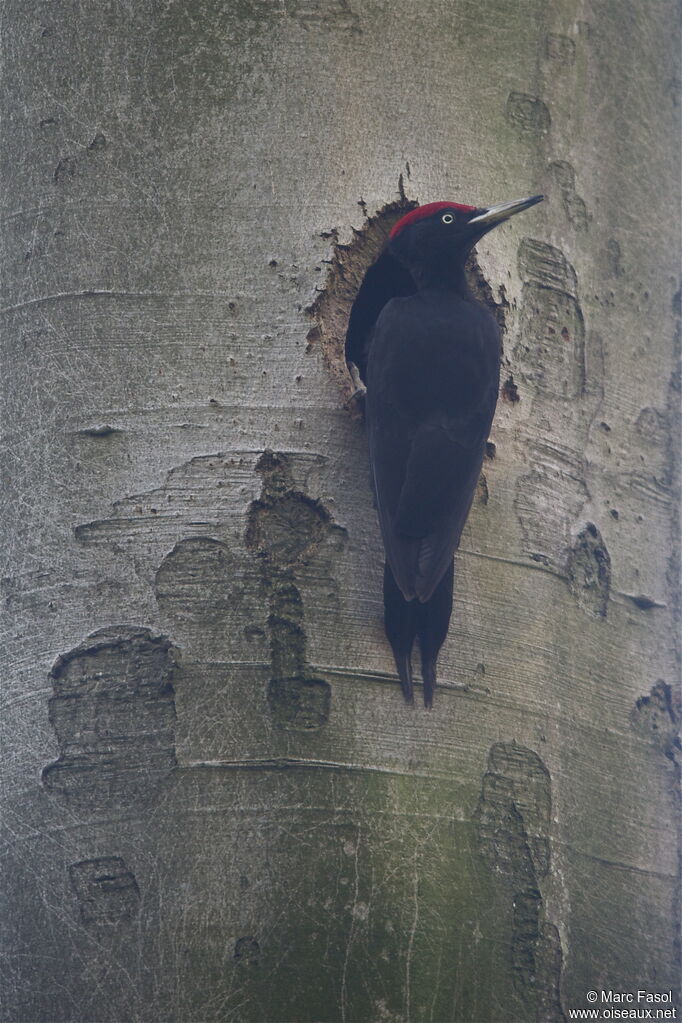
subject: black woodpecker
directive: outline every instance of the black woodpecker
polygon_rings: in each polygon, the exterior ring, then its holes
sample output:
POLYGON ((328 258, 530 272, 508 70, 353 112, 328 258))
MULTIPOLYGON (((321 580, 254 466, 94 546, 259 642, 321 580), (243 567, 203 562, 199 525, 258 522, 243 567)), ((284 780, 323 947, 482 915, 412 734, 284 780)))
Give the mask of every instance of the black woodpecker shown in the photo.
POLYGON ((499 330, 491 313, 470 295, 463 267, 471 249, 484 234, 513 215, 540 202, 544 196, 539 195, 484 208, 440 201, 415 208, 395 224, 380 257, 367 271, 351 311, 346 342, 346 357, 366 383, 366 412, 372 480, 386 557, 384 576, 385 631, 392 647, 405 701, 413 702, 411 654, 417 637, 421 651, 424 704, 430 707, 434 696, 437 656, 446 636, 452 608, 454 557, 474 496, 498 396, 501 346, 499 330))

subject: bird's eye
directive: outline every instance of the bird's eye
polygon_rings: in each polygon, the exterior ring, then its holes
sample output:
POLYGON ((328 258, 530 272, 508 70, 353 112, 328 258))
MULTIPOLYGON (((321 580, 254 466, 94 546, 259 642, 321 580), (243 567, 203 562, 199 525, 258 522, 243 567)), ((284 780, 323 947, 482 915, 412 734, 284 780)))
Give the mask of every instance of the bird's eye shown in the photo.
POLYGON ((443 223, 447 224, 451 224, 454 220, 454 216, 450 213, 444 213, 441 219, 443 223))

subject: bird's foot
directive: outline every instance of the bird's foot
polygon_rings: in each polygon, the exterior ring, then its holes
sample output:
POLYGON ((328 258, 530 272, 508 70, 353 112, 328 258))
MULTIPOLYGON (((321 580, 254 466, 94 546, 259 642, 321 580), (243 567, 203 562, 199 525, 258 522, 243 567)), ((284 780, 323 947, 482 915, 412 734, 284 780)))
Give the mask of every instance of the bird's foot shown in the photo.
POLYGON ((355 388, 346 404, 349 408, 352 404, 357 404, 360 408, 364 408, 364 402, 367 391, 367 389, 360 376, 358 368, 352 361, 347 364, 352 382, 355 388))

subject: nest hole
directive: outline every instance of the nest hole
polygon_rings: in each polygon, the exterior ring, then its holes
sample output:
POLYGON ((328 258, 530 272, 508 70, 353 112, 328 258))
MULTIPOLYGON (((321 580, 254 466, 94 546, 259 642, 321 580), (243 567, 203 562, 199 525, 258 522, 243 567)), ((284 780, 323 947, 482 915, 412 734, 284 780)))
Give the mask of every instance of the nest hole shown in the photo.
MULTIPOLYGON (((357 405, 353 400, 357 393, 357 382, 351 374, 346 359, 346 334, 352 306, 367 271, 379 256, 395 223, 420 203, 408 198, 401 189, 400 199, 383 205, 373 216, 367 216, 360 230, 353 229, 353 240, 348 243, 339 242, 337 229, 324 233, 323 237, 330 238, 333 246, 326 282, 315 301, 307 310, 313 322, 306 338, 310 346, 320 346, 329 371, 336 383, 349 410, 357 410, 357 405)), ((466 267, 467 280, 473 297, 490 308, 503 334, 508 305, 502 289, 500 302, 496 302, 490 285, 484 275, 474 252, 469 257, 466 267)))

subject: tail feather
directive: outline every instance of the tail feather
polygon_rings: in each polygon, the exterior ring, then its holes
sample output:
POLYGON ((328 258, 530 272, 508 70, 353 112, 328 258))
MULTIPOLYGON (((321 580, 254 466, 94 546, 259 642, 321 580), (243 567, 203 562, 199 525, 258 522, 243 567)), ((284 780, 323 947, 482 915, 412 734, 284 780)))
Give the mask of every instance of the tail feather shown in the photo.
POLYGON ((447 634, 452 606, 454 567, 452 562, 429 600, 423 603, 416 599, 406 600, 396 582, 388 562, 385 562, 384 578, 385 631, 391 645, 405 700, 409 703, 413 703, 413 689, 411 657, 415 639, 419 639, 421 652, 424 704, 429 708, 432 704, 436 681, 436 666, 438 654, 447 634))
POLYGON ((447 635, 452 610, 454 575, 454 562, 452 561, 428 602, 418 605, 420 611, 417 631, 421 652, 422 674, 424 686, 424 702, 426 707, 431 707, 436 684, 436 667, 438 655, 447 635))
POLYGON ((395 580, 387 560, 384 571, 384 610, 385 632, 392 648, 397 669, 400 679, 404 697, 407 703, 413 703, 413 687, 411 661, 411 655, 418 628, 416 600, 406 601, 395 580))
POLYGON ((402 655, 397 655, 394 650, 394 657, 401 684, 403 695, 406 703, 410 704, 414 704, 413 682, 411 660, 411 653, 402 655))
POLYGON ((436 660, 427 662, 422 658, 423 695, 425 708, 431 708, 433 704, 433 698, 436 686, 436 660))

